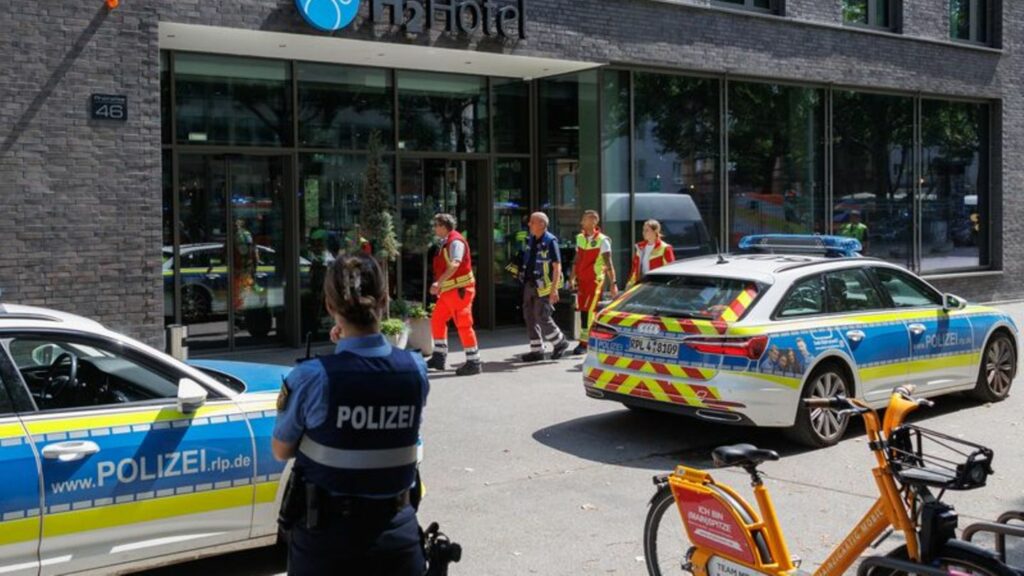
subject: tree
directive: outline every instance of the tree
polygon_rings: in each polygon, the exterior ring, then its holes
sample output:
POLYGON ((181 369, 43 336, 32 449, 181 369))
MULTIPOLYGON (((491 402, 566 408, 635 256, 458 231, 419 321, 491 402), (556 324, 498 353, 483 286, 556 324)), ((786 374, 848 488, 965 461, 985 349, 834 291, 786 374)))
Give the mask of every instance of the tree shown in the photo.
POLYGON ((364 172, 360 214, 360 229, 372 248, 372 255, 378 262, 384 272, 385 293, 390 296, 389 283, 389 264, 399 258, 401 246, 396 233, 393 201, 390 191, 388 170, 383 158, 379 132, 373 131, 370 135, 366 168, 364 172))

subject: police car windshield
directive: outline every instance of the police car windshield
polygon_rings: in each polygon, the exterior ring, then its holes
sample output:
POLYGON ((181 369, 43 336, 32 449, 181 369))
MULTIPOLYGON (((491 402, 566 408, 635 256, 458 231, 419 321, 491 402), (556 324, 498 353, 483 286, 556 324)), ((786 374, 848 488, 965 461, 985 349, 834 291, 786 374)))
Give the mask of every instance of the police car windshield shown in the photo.
MULTIPOLYGON (((734 305, 744 291, 751 292, 750 296, 755 297, 760 290, 759 285, 754 281, 698 276, 679 276, 655 275, 648 277, 615 308, 620 312, 667 317, 713 320, 720 319, 725 311, 734 305)), ((747 306, 743 306, 735 317, 741 317, 747 306)))

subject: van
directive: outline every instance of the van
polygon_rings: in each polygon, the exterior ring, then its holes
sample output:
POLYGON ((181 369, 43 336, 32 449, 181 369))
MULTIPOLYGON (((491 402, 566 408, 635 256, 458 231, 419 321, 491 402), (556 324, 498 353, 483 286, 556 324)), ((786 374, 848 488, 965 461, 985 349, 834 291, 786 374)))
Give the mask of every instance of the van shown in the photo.
MULTIPOLYGON (((654 193, 642 193, 635 195, 632 220, 635 230, 635 237, 638 242, 642 240, 642 227, 644 222, 650 219, 658 220, 662 226, 663 240, 672 246, 678 260, 710 253, 714 251, 713 242, 696 204, 689 194, 654 193)), ((604 195, 605 205, 603 220, 608 223, 629 221, 630 205, 630 195, 626 193, 612 193, 604 195)), ((627 248, 624 242, 620 242, 616 245, 616 252, 627 248)))

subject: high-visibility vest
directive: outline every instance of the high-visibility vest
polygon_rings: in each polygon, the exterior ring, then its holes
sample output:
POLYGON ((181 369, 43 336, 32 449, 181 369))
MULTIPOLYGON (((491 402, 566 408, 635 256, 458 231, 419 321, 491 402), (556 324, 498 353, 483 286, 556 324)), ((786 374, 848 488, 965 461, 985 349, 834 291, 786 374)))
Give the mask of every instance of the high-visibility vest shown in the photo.
POLYGON ((425 399, 425 391, 419 366, 410 352, 392 346, 389 355, 378 357, 361 356, 349 350, 316 359, 322 364, 328 379, 326 394, 328 415, 321 425, 306 430, 297 450, 295 467, 303 471, 306 480, 334 494, 370 497, 389 497, 399 494, 413 485, 415 479, 420 422, 425 399))
POLYGON ((543 237, 539 240, 534 236, 530 234, 527 247, 522 254, 522 265, 519 269, 520 280, 525 283, 527 266, 529 265, 530 253, 535 245, 537 246, 537 255, 532 276, 532 280, 537 289, 538 295, 543 297, 550 295, 553 289, 560 289, 564 284, 561 273, 558 278, 552 278, 553 251, 557 246, 558 238, 549 232, 545 232, 543 237))
POLYGON ((433 259, 433 269, 435 282, 443 275, 451 262, 450 248, 454 242, 461 242, 465 247, 465 253, 453 276, 442 283, 440 287, 442 293, 450 290, 475 286, 475 277, 473 273, 469 246, 463 236, 457 231, 452 230, 433 259))
MULTIPOLYGON (((655 243, 648 258, 648 271, 652 271, 662 266, 675 260, 672 246, 658 239, 655 243)), ((640 280, 642 273, 641 259, 648 244, 648 241, 642 241, 636 245, 633 257, 630 276, 627 285, 631 286, 640 280)))
POLYGON ((601 252, 602 245, 607 238, 600 230, 596 230, 594 236, 589 238, 583 233, 578 234, 576 238, 576 255, 574 266, 576 278, 581 283, 594 283, 603 284, 605 279, 606 264, 601 252))
POLYGON ((866 238, 868 229, 866 225, 862 223, 857 223, 847 222, 842 225, 839 230, 839 235, 846 237, 854 238, 863 243, 866 238))

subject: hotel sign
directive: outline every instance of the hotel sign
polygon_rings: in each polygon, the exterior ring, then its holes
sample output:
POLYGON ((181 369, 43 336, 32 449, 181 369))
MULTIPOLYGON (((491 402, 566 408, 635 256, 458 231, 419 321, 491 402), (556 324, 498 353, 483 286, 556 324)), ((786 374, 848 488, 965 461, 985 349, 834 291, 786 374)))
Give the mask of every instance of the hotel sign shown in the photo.
MULTIPOLYGON (((525 39, 526 0, 367 0, 370 4, 370 18, 374 24, 383 24, 398 27, 408 34, 417 34, 435 29, 457 36, 474 36, 480 34, 489 37, 525 39)), ((334 32, 348 27, 357 17, 361 0, 295 0, 298 10, 310 25, 324 32, 334 32)))
POLYGON ((481 33, 485 36, 493 37, 525 39, 525 0, 516 0, 512 2, 497 2, 493 0, 371 0, 371 18, 374 22, 398 26, 408 33, 415 34, 438 27, 445 32, 455 35, 473 36, 481 33))

